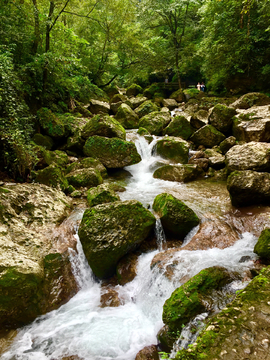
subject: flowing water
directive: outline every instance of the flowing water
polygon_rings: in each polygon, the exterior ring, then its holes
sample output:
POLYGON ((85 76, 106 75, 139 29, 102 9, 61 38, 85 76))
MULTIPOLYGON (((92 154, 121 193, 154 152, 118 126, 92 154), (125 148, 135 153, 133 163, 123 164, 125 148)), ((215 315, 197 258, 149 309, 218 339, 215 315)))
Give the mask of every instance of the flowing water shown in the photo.
MULTIPOLYGON (((73 272, 80 287, 80 291, 66 304, 58 309, 40 317, 30 325, 22 328, 10 349, 0 359, 7 360, 60 360, 64 357, 75 355, 84 360, 133 360, 138 352, 146 346, 157 343, 156 335, 162 326, 162 308, 165 301, 180 284, 177 280, 186 276, 190 277, 207 267, 218 265, 243 273, 252 266, 255 255, 253 251, 256 238, 248 233, 244 233, 234 245, 225 249, 215 249, 191 251, 178 250, 170 260, 178 259, 175 269, 175 279, 171 282, 158 267, 149 268, 153 257, 164 247, 165 237, 160 225, 156 230, 159 240, 159 250, 140 255, 137 268, 137 275, 134 280, 123 286, 117 285, 115 289, 119 295, 122 305, 118 307, 100 307, 101 283, 96 281, 84 256, 81 244, 78 238, 78 255, 70 250, 70 258, 72 262, 73 272), (250 260, 246 262, 239 262, 242 256, 249 256, 250 260)), ((216 185, 211 186, 207 183, 201 187, 196 183, 192 186, 153 179, 152 174, 157 162, 162 160, 153 155, 153 149, 156 139, 149 145, 144 138, 139 138, 131 131, 130 137, 137 137, 136 144, 142 156, 142 160, 139 164, 126 168, 133 175, 129 179, 125 192, 121 194, 121 200, 136 199, 140 201, 146 206, 151 208, 155 196, 164 191, 171 192, 188 203, 199 215, 213 210, 220 215, 229 208, 228 194, 218 192, 216 185)), ((196 230, 184 240, 187 243, 196 230)), ((241 284, 235 284, 235 289, 240 288, 241 284)), ((74 217, 82 217, 82 211, 74 217)))

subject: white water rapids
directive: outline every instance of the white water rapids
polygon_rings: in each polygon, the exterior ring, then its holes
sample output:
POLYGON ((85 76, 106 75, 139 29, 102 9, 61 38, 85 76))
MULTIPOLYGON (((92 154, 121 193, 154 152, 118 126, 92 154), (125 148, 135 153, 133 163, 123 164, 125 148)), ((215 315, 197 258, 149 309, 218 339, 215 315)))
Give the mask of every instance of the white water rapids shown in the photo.
MULTIPOLYGON (((116 307, 100 308, 101 284, 95 280, 84 256, 81 245, 78 238, 78 255, 71 252, 71 257, 74 273, 81 289, 69 302, 58 309, 40 317, 30 325, 25 327, 20 330, 12 346, 0 359, 7 360, 60 360, 64 357, 75 355, 84 360, 134 360, 137 353, 146 346, 157 343, 156 335, 162 326, 162 308, 165 300, 169 298, 172 291, 180 285, 177 281, 170 282, 158 268, 150 269, 150 263, 159 250, 140 255, 138 264, 137 275, 133 281, 123 286, 115 286, 123 305, 116 307)), ((179 279, 186 275, 190 277, 207 267, 219 265, 235 271, 243 272, 250 267, 255 256, 253 250, 256 240, 250 233, 245 233, 240 240, 230 247, 223 250, 217 249, 190 251, 179 251, 173 256, 181 259, 176 267, 175 278, 179 279), (242 256, 250 256, 251 260, 243 263, 238 262, 242 256)), ((138 138, 137 147, 142 157, 142 161, 138 164, 127 168, 133 176, 126 188, 126 192, 121 193, 121 200, 137 199, 145 205, 152 204, 154 197, 158 194, 169 189, 173 191, 187 191, 187 187, 181 184, 153 179, 151 169, 158 158, 151 155, 153 144, 149 145, 144 138, 138 138)), ((213 206, 213 198, 205 199, 202 207, 213 206)), ((195 204, 193 209, 199 213, 203 210, 195 204)), ((198 194, 197 201, 201 198, 198 194)))

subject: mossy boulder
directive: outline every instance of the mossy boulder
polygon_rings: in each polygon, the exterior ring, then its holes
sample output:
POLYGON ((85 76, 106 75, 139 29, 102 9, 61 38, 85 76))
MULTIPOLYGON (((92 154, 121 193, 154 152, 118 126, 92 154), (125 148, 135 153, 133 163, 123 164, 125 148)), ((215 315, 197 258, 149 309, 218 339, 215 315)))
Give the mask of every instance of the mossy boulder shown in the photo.
POLYGON ((127 96, 122 94, 115 94, 112 98, 110 102, 112 103, 116 103, 121 102, 121 103, 127 100, 127 96))
POLYGON ((219 147, 222 153, 222 154, 226 154, 232 147, 236 145, 236 138, 233 136, 231 136, 227 138, 220 143, 219 147))
POLYGON ((67 141, 64 148, 67 153, 72 153, 72 156, 82 156, 83 154, 83 147, 85 143, 85 139, 81 137, 81 130, 79 130, 72 136, 68 137, 67 141))
POLYGON ((162 132, 165 127, 170 123, 171 119, 170 113, 169 112, 159 111, 154 111, 149 114, 144 116, 140 119, 139 126, 148 130, 150 134, 155 135, 162 135, 162 132))
POLYGON ((93 114, 108 114, 110 110, 110 104, 104 101, 97 100, 93 99, 90 100, 90 106, 89 104, 88 110, 93 114))
POLYGON ((84 152, 86 156, 93 157, 99 159, 104 166, 108 168, 120 168, 140 162, 141 158, 136 149, 134 143, 129 142, 116 138, 106 138, 98 136, 93 136, 88 139, 85 144, 84 148, 84 152))
POLYGON ((143 91, 143 95, 149 99, 152 99, 153 98, 155 93, 159 93, 159 92, 163 90, 161 90, 161 86, 165 87, 164 86, 163 84, 161 85, 157 83, 153 83, 143 91))
POLYGON ((183 116, 175 116, 169 124, 163 131, 163 135, 167 135, 176 137, 180 137, 185 140, 188 140, 190 137, 195 131, 195 130, 191 125, 189 121, 183 116))
POLYGON ((227 134, 231 132, 232 128, 233 116, 236 115, 236 110, 225 105, 220 104, 216 104, 210 113, 209 119, 209 123, 215 127, 216 129, 225 134, 227 134))
POLYGON ((146 115, 152 113, 150 112, 159 111, 159 107, 154 103, 150 100, 147 100, 138 107, 135 109, 135 113, 141 118, 146 115))
POLYGON ((191 115, 190 122, 191 126, 195 129, 197 130, 208 124, 208 120, 209 114, 207 110, 199 109, 201 110, 199 110, 191 115))
POLYGON ((203 270, 196 275, 183 285, 174 291, 169 299, 165 303, 163 307, 163 322, 168 326, 171 331, 181 331, 182 325, 186 325, 192 318, 201 313, 207 311, 207 298, 211 297, 212 290, 219 290, 227 284, 233 281, 233 277, 225 268, 214 266, 203 270))
POLYGON ((43 154, 45 163, 48 165, 54 164, 61 168, 65 168, 68 165, 69 161, 68 155, 63 151, 58 150, 52 151, 46 150, 42 152, 43 154))
POLYGON ((103 178, 105 178, 108 176, 107 171, 103 164, 97 159, 89 157, 87 157, 75 162, 74 162, 71 164, 66 168, 66 172, 67 174, 72 172, 76 170, 83 169, 91 168, 96 169, 98 170, 103 178))
POLYGON ((268 228, 262 231, 258 240, 254 248, 254 251, 259 257, 268 261, 270 260, 270 229, 268 228))
POLYGON ((111 186, 107 184, 103 184, 93 188, 89 189, 87 193, 87 200, 88 204, 90 207, 95 206, 101 204, 108 203, 116 201, 119 201, 120 199, 119 195, 116 194, 111 186))
POLYGON ((85 211, 82 221, 79 228, 79 234, 86 257, 95 275, 100 278, 107 278, 114 275, 117 263, 124 255, 133 250, 144 240, 145 240, 155 223, 155 217, 137 201, 131 200, 123 202, 119 201, 107 204, 98 205, 85 211))
POLYGON ((166 107, 171 111, 178 107, 178 104, 176 100, 171 98, 169 99, 162 99, 162 103, 163 107, 166 107))
POLYGON ((230 174, 227 180, 227 188, 230 194, 231 201, 234 206, 238 207, 245 206, 249 206, 259 204, 269 204, 270 198, 270 174, 265 172, 259 172, 247 170, 248 171, 235 171, 230 174))
POLYGON ((131 107, 126 104, 121 104, 116 113, 115 118, 125 129, 131 129, 138 128, 139 118, 137 114, 131 109, 131 107))
POLYGON ((33 141, 38 145, 43 147, 48 150, 51 150, 53 148, 54 144, 54 143, 51 137, 46 135, 43 135, 39 133, 37 133, 33 136, 32 141, 33 141))
POLYGON ((210 148, 216 145, 218 145, 224 140, 225 140, 226 136, 211 125, 205 125, 194 133, 191 137, 190 140, 196 144, 197 145, 202 145, 210 148))
POLYGON ((259 106, 268 105, 270 104, 270 97, 267 96, 267 95, 260 93, 255 92, 253 93, 248 93, 244 95, 237 100, 229 106, 235 109, 247 109, 255 105, 259 106))
POLYGON ((166 232, 183 239, 191 230, 193 228, 199 224, 199 219, 193 210, 191 209, 181 201, 176 198, 172 195, 166 193, 162 193, 155 198, 153 205, 153 210, 159 215, 160 219, 165 231, 166 232))
POLYGON ((139 97, 132 97, 125 101, 125 103, 129 105, 133 110, 140 106, 140 105, 146 101, 147 101, 147 98, 143 96, 139 97))
POLYGON ((54 164, 51 165, 43 169, 36 172, 32 172, 31 174, 34 179, 36 183, 44 184, 51 187, 56 188, 59 186, 64 191, 68 186, 69 185, 67 180, 61 168, 54 164))
POLYGON ((136 84, 133 84, 129 86, 126 91, 126 95, 129 96, 137 96, 138 94, 142 94, 143 92, 143 90, 141 86, 136 84))
POLYGON ((183 90, 178 89, 178 90, 173 92, 170 96, 170 99, 173 99, 180 103, 185 101, 185 96, 183 90))
POLYGON ((188 142, 180 138, 176 137, 166 137, 162 139, 157 141, 156 148, 156 153, 162 157, 173 161, 176 163, 180 163, 184 164, 188 162, 189 152, 189 150, 190 146, 188 142))
POLYGON ((140 127, 137 132, 140 136, 148 135, 149 137, 150 134, 148 130, 142 127, 140 127))
POLYGON ((97 186, 103 183, 103 179, 99 171, 99 170, 92 168, 85 168, 81 169, 75 170, 66 175, 66 179, 68 180, 68 183, 76 188, 85 187, 92 187, 97 186))
POLYGON ((153 177, 156 178, 169 181, 183 182, 185 183, 196 180, 201 177, 204 173, 200 165, 194 164, 186 164, 182 165, 165 165, 159 168, 154 172, 153 177))
POLYGON ((115 119, 111 117, 108 115, 97 115, 90 119, 81 131, 81 134, 82 138, 87 139, 91 136, 96 135, 111 138, 115 137, 118 138, 125 140, 126 138, 126 134, 125 130, 121 124, 115 119))

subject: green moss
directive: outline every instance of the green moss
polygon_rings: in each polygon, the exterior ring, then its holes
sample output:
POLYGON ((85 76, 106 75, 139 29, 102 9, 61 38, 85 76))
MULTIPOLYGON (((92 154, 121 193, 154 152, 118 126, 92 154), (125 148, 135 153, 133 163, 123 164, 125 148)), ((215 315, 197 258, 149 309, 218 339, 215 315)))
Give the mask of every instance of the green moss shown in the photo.
POLYGON ((167 137, 157 142, 156 147, 157 154, 167 159, 169 159, 178 163, 186 164, 188 162, 189 154, 189 144, 185 141, 182 140, 178 138, 171 137, 167 137))
POLYGON ((138 115, 134 112, 130 106, 125 103, 126 104, 121 104, 121 106, 119 107, 115 116, 115 119, 119 121, 125 129, 131 129, 138 128, 138 124, 139 120, 138 115))
POLYGON ((150 113, 155 111, 159 111, 159 107, 150 100, 149 100, 147 101, 146 101, 137 108, 136 109, 135 111, 137 115, 141 118, 146 115, 150 113))
POLYGON ((133 84, 127 88, 126 92, 127 96, 136 96, 141 93, 143 92, 143 90, 140 85, 135 84, 133 84))
POLYGON ((10 193, 10 190, 7 189, 0 186, 0 193, 10 193))
POLYGON ((34 173, 34 171, 32 174, 35 179, 36 182, 50 186, 55 188, 56 187, 60 186, 63 191, 68 187, 68 182, 64 175, 62 171, 59 167, 52 164, 46 168, 38 171, 34 173))
POLYGON ((48 150, 51 150, 54 144, 52 138, 48 136, 37 133, 37 135, 36 133, 32 139, 36 144, 43 147, 48 150))
POLYGON ((101 185, 96 188, 92 188, 88 190, 87 195, 87 200, 88 204, 90 207, 95 206, 99 204, 108 203, 121 200, 120 199, 120 198, 113 190, 110 186, 106 185, 101 185))
POLYGON ((264 229, 261 233, 259 238, 255 246, 254 251, 254 252, 262 258, 265 259, 270 260, 270 229, 264 229))
POLYGON ((126 134, 125 130, 121 124, 115 119, 106 114, 98 114, 100 115, 96 115, 86 123, 87 124, 83 127, 81 135, 85 139, 89 138, 91 136, 96 135, 103 136, 111 138, 112 137, 118 137, 124 140, 125 140, 126 136, 126 134))
POLYGON ((142 127, 139 128, 137 133, 141 136, 148 135, 150 135, 149 131, 146 129, 142 127))
POLYGON ((183 139, 188 140, 190 136, 194 133, 195 129, 193 129, 188 120, 183 116, 177 116, 173 118, 173 119, 170 123, 163 131, 163 135, 167 135, 171 136, 180 137, 183 139))
POLYGON ((76 170, 68 174, 67 175, 66 177, 68 181, 68 183, 76 188, 85 187, 91 187, 96 186, 103 183, 103 181, 102 177, 100 173, 97 169, 89 168, 85 168, 87 169, 82 169, 76 170))

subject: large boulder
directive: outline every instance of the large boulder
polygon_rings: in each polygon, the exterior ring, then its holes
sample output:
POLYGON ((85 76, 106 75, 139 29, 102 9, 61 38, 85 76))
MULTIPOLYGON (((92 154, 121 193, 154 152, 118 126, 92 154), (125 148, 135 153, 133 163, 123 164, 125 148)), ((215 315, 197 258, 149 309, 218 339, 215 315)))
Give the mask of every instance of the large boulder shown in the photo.
POLYGON ((140 105, 146 101, 147 101, 147 98, 143 96, 139 97, 132 97, 125 101, 125 103, 129 105, 133 110, 140 106, 140 105))
POLYGON ((165 165, 159 168, 154 172, 153 177, 156 178, 169 181, 184 182, 184 183, 196 180, 197 179, 202 175, 204 174, 204 172, 199 164, 185 164, 183 165, 165 165))
POLYGON ((190 140, 196 144, 197 145, 202 145, 210 148, 216 145, 219 145, 226 137, 226 136, 211 125, 206 125, 196 131, 191 137, 190 140))
POLYGON ((254 248, 254 252, 263 259, 267 260, 268 262, 270 259, 270 229, 268 228, 267 228, 262 231, 258 240, 254 248))
POLYGON ((165 303, 163 307, 163 322, 168 326, 171 331, 178 331, 182 329, 182 326, 186 324, 197 315, 203 312, 209 311, 209 303, 212 304, 211 295, 214 290, 219 290, 227 284, 233 281, 232 275, 225 268, 215 266, 203 270, 192 278, 186 283, 174 291, 169 299, 165 303))
POLYGON ((208 124, 209 111, 205 110, 202 109, 198 111, 194 113, 193 113, 190 119, 190 123, 193 128, 197 130, 204 126, 208 124))
POLYGON ((136 149, 134 143, 129 142, 116 138, 106 138, 98 136, 91 136, 86 142, 84 148, 84 152, 86 156, 93 157, 99 159, 104 166, 108 168, 120 168, 140 162, 141 158, 136 149))
POLYGON ((32 178, 38 183, 42 184, 55 188, 60 187, 64 191, 68 186, 68 182, 61 168, 54 164, 51 164, 51 165, 41 170, 36 171, 31 173, 32 178))
POLYGON ((97 186, 103 183, 103 179, 99 171, 99 170, 92 168, 81 168, 83 169, 78 169, 73 171, 66 175, 66 177, 68 181, 68 183, 76 188, 85 187, 92 187, 97 186))
POLYGON ((265 94, 253 92, 255 93, 248 93, 244 95, 237 100, 229 106, 235 109, 247 109, 255 105, 259 106, 268 105, 270 104, 270 97, 269 97, 265 94))
POLYGON ((185 101, 185 95, 182 89, 178 89, 180 90, 175 91, 170 95, 170 99, 173 99, 180 103, 185 101))
POLYGON ((87 139, 91 136, 96 135, 111 138, 116 137, 125 140, 126 138, 126 134, 125 130, 121 124, 113 118, 108 115, 96 115, 86 123, 81 132, 81 134, 82 138, 87 139))
POLYGON ((121 104, 116 113, 115 118, 125 129, 131 129, 138 128, 139 119, 138 115, 134 112, 130 106, 126 104, 121 104))
POLYGON ((223 154, 225 155, 232 147, 236 145, 236 138, 233 136, 231 136, 227 138, 220 143, 219 147, 222 153, 223 154))
POLYGON ((229 171, 240 170, 268 171, 270 170, 270 143, 265 143, 252 142, 242 145, 237 145, 231 148, 225 155, 226 159, 226 164, 229 171))
POLYGON ((162 104, 163 106, 168 108, 171 111, 178 107, 178 104, 176 100, 171 98, 169 99, 164 99, 162 100, 162 104))
POLYGON ((133 84, 129 86, 126 91, 126 95, 129 96, 137 96, 138 94, 142 94, 143 92, 143 90, 141 86, 136 84, 133 84))
POLYGON ((221 104, 218 104, 211 110, 209 118, 209 123, 215 127, 218 130, 223 133, 227 134, 231 132, 233 119, 232 119, 235 114, 236 116, 236 112, 235 109, 226 106, 221 104))
POLYGON ((139 126, 148 130, 150 134, 155 135, 162 135, 162 132, 165 127, 170 123, 171 119, 170 113, 169 112, 159 111, 154 111, 149 114, 144 116, 140 119, 139 126))
POLYGON ((76 161, 69 165, 66 169, 66 173, 68 174, 75 171, 75 170, 84 169, 89 169, 87 168, 95 169, 99 171, 102 177, 102 178, 106 178, 108 175, 107 176, 107 171, 103 164, 97 159, 91 158, 92 157, 87 157, 80 160, 76 161))
POLYGON ((150 100, 147 100, 138 107, 135 110, 136 114, 141 118, 146 115, 150 113, 155 111, 159 111, 159 107, 154 103, 150 100))
POLYGON ((193 210, 191 209, 181 201, 177 199, 172 195, 164 193, 157 196, 154 201, 153 205, 153 209, 159 216, 165 232, 181 238, 182 240, 190 231, 190 230, 199 224, 199 219, 193 210))
POLYGON ((230 174, 227 180, 227 188, 230 194, 232 205, 237 206, 235 207, 248 206, 258 204, 269 204, 270 200, 270 174, 248 170, 246 171, 235 171, 230 174))
POLYGON ((159 360, 159 354, 158 349, 156 345, 152 345, 144 348, 141 351, 140 350, 136 356, 135 360, 159 360))
POLYGON ((148 235, 155 223, 155 217, 137 201, 131 200, 122 202, 119 201, 107 204, 98 205, 85 211, 82 221, 79 228, 79 234, 86 257, 95 275, 100 278, 107 278, 111 276, 115 273, 117 262, 125 255, 136 248, 148 235))
POLYGON ((233 123, 233 127, 232 131, 237 140, 239 141, 252 142, 250 141, 265 142, 270 142, 270 119, 269 106, 263 106, 259 107, 255 106, 247 110, 238 110, 238 114, 234 118, 233 123))
POLYGON ((91 99, 90 102, 90 106, 89 104, 88 110, 93 114, 108 114, 110 110, 110 104, 106 102, 98 100, 91 99))
POLYGON ((119 195, 116 194, 113 189, 109 184, 103 184, 96 187, 94 187, 88 190, 87 195, 87 200, 88 204, 90 207, 95 206, 101 204, 113 202, 115 201, 119 201, 120 199, 119 195))
POLYGON ((53 148, 54 144, 54 143, 51 137, 46 135, 43 135, 39 133, 37 133, 33 136, 32 141, 33 141, 38 145, 43 147, 48 150, 51 150, 53 148))
POLYGON ((183 116, 175 116, 169 124, 163 131, 163 135, 167 135, 171 136, 180 137, 183 139, 188 140, 195 130, 191 125, 189 121, 183 116))
POLYGON ((70 114, 58 115, 60 114, 55 114, 50 110, 46 108, 41 108, 37 113, 38 120, 41 127, 47 135, 53 138, 57 139, 69 136, 72 132, 73 123, 75 123, 76 119, 72 116, 70 114))
POLYGON ((188 162, 190 144, 186 141, 180 138, 174 137, 165 137, 162 139, 157 141, 156 148, 155 146, 156 152, 157 154, 164 158, 169 159, 175 162, 176 163, 180 163, 184 164, 188 162))

